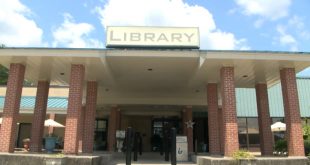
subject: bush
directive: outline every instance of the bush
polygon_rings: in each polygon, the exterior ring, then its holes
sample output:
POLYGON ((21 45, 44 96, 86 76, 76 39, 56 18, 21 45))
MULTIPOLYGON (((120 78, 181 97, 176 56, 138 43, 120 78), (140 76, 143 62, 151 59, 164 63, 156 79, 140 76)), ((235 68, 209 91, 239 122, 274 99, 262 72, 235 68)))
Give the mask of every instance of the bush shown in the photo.
POLYGON ((251 153, 246 150, 239 150, 235 152, 232 157, 234 157, 232 158, 236 160, 245 159, 253 159, 254 157, 251 153))
POLYGON ((304 142, 305 154, 308 155, 310 154, 310 140, 304 140, 304 142))
POLYGON ((275 146, 275 151, 280 152, 287 152, 287 141, 285 140, 281 140, 283 139, 276 141, 275 146))
POLYGON ((304 140, 310 140, 310 125, 303 125, 303 136, 304 140))

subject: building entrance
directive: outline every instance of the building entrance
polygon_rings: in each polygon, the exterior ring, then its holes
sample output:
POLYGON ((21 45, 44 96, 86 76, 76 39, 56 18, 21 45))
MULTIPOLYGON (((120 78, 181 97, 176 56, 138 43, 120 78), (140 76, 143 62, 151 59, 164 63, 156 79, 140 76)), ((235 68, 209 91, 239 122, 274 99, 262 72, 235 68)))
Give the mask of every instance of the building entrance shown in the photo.
POLYGON ((164 131, 165 129, 170 130, 170 128, 175 127, 177 131, 177 134, 180 134, 181 128, 181 120, 177 117, 170 117, 168 118, 154 118, 152 121, 152 128, 151 147, 151 151, 155 152, 159 152, 163 150, 163 145, 164 131))

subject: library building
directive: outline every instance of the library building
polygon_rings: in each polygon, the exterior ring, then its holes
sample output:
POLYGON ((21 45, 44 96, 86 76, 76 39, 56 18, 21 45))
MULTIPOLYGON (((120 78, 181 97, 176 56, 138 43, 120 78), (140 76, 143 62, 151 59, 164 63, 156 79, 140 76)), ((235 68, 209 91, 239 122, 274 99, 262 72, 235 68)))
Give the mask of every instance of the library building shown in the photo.
POLYGON ((303 126, 310 123, 310 79, 297 77, 296 74, 310 66, 310 53, 299 52, 213 50, 200 50, 199 28, 179 27, 110 27, 106 30, 106 49, 56 48, 20 48, 6 47, 0 48, 0 62, 3 72, 0 79, 7 79, 0 88, 0 153, 15 153, 24 150, 31 152, 59 151, 68 155, 123 152, 126 129, 131 126, 139 140, 139 150, 143 153, 159 153, 163 151, 165 139, 165 130, 175 127, 180 148, 188 155, 198 154, 219 155, 230 157, 237 151, 244 149, 262 156, 274 156, 276 142, 286 139, 287 145, 286 156, 305 156, 303 126))

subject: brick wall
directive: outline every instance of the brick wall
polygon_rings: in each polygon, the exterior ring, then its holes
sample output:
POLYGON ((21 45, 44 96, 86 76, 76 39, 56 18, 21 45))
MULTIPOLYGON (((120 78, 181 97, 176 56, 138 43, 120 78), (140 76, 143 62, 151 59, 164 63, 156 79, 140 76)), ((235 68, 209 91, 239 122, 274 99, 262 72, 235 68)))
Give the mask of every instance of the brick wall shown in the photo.
POLYGON ((232 67, 225 67, 221 68, 221 86, 222 102, 223 124, 224 149, 224 156, 232 156, 232 155, 235 151, 239 150, 238 131, 237 119, 236 110, 235 86, 234 83, 234 68, 232 67))
POLYGON ((286 131, 286 136, 288 143, 288 155, 291 156, 303 156, 305 155, 304 151, 303 134, 301 124, 301 119, 299 107, 298 95, 295 70, 294 68, 285 68, 280 70, 280 74, 282 90, 284 106, 285 115, 286 131))
POLYGON ((108 151, 110 151, 110 152, 115 150, 116 144, 116 127, 117 119, 116 114, 117 116, 117 109, 119 108, 115 107, 112 107, 111 111, 110 112, 108 127, 108 151))
POLYGON ((220 141, 219 132, 218 113, 218 103, 217 88, 217 84, 215 83, 209 83, 207 86, 207 94, 208 114, 208 124, 209 130, 208 128, 209 134, 209 153, 212 154, 220 154, 220 141))
MULTIPOLYGON (((193 152, 193 127, 186 127, 186 132, 188 144, 188 152, 191 153, 193 152)), ((189 121, 193 122, 192 113, 193 115, 192 111, 192 107, 191 106, 187 106, 185 109, 186 122, 190 122, 189 121)))
MULTIPOLYGON (((48 115, 48 119, 50 119, 55 120, 56 114, 55 113, 51 113, 48 115)), ((53 134, 54 130, 54 127, 48 127, 48 134, 53 134)))
POLYGON ((71 70, 70 81, 69 92, 68 105, 66 121, 65 133, 64 142, 64 153, 67 154, 77 154, 78 152, 78 136, 80 123, 79 121, 81 113, 82 103, 83 88, 83 84, 85 69, 83 65, 73 64, 72 63, 71 70))
POLYGON ((38 81, 37 92, 36 96, 36 100, 33 118, 32 120, 31 137, 30 151, 35 152, 41 152, 42 148, 42 141, 44 129, 44 123, 46 116, 47 103, 48 99, 49 87, 49 82, 47 81, 38 81))
POLYGON ((21 64, 11 64, 10 67, 9 71, 9 75, 7 85, 7 89, 5 99, 4 107, 2 116, 3 118, 0 134, 0 152, 14 152, 14 149, 16 137, 16 129, 17 119, 19 115, 19 112, 21 96, 22 89, 24 78, 25 70, 25 66, 21 64))

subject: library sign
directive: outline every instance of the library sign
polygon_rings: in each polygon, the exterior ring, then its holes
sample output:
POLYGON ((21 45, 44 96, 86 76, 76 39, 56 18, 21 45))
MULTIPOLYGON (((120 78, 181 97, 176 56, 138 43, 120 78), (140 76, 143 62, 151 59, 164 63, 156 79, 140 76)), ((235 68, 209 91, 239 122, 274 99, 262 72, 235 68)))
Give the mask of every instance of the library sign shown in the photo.
POLYGON ((137 48, 183 48, 199 49, 199 29, 190 27, 114 27, 110 26, 107 27, 106 42, 106 48, 124 48, 128 47, 137 48))

